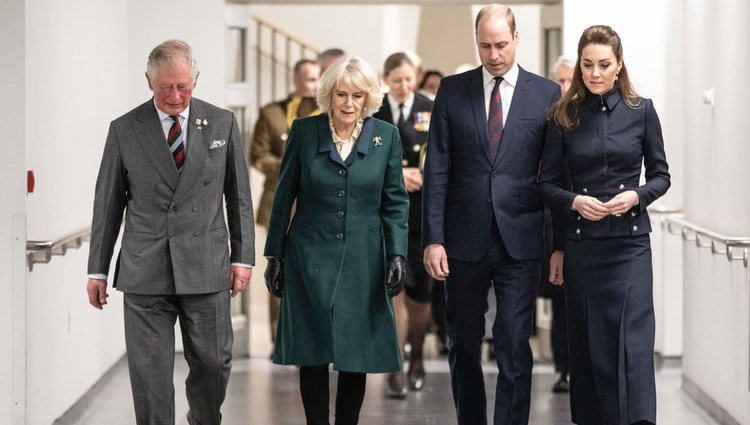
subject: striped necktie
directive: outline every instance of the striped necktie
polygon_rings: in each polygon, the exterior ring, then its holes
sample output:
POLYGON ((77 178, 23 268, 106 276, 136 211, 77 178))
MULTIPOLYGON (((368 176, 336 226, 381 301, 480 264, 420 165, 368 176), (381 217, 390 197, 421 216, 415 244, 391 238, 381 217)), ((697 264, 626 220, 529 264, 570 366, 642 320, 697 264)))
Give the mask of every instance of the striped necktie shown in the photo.
POLYGON ((488 141, 490 156, 493 161, 503 133, 503 114, 502 101, 499 86, 503 79, 502 77, 494 77, 495 83, 491 93, 488 118, 488 133, 489 137, 488 141))
POLYGON ((173 115, 169 117, 174 121, 168 133, 167 141, 176 166, 179 171, 184 162, 185 157, 184 142, 184 137, 179 120, 179 116, 173 115))

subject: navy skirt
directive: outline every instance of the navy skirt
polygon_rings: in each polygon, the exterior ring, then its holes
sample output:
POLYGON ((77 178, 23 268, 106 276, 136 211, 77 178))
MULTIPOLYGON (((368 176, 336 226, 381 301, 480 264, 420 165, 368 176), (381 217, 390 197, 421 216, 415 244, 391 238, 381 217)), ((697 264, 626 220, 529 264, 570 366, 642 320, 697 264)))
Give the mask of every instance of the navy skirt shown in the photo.
POLYGON ((627 425, 644 420, 656 423, 656 397, 653 354, 655 333, 652 289, 653 285, 650 239, 647 235, 566 241, 564 261, 564 286, 566 290, 570 354, 571 406, 573 422, 580 425, 609 424, 627 425))

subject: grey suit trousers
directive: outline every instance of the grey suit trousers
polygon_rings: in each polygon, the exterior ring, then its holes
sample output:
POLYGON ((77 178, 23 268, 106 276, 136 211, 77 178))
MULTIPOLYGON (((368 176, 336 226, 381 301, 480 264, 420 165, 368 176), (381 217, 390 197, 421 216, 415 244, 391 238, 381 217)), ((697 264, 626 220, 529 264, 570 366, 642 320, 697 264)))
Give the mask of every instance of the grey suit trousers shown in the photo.
POLYGON ((175 418, 173 374, 174 367, 175 323, 179 317, 182 334, 185 357, 189 367, 189 372, 186 382, 186 394, 189 406, 188 421, 191 425, 218 425, 221 421, 220 408, 224 400, 231 367, 231 351, 233 340, 231 321, 229 290, 215 293, 196 295, 154 295, 124 294, 124 316, 127 356, 137 424, 142 425, 174 425, 175 418))

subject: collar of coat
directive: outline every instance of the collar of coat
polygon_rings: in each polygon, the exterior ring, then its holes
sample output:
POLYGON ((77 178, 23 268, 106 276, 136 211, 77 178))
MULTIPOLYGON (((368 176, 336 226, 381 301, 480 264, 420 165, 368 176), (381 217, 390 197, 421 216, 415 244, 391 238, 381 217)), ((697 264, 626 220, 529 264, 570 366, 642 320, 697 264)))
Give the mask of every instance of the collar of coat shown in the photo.
MULTIPOLYGON (((317 115, 318 129, 318 153, 330 152, 331 159, 344 165, 335 147, 332 136, 328 120, 328 113, 317 115)), ((362 155, 367 155, 372 144, 370 141, 372 139, 374 120, 372 117, 366 117, 364 121, 361 133, 357 139, 352 151, 362 155)), ((351 154, 347 159, 346 163, 349 165, 349 159, 354 160, 351 154)))
POLYGON ((601 95, 597 95, 592 93, 586 88, 586 98, 584 102, 588 107, 590 109, 595 112, 599 110, 603 106, 607 108, 607 110, 612 110, 622 97, 619 90, 619 84, 616 83, 609 91, 601 95))

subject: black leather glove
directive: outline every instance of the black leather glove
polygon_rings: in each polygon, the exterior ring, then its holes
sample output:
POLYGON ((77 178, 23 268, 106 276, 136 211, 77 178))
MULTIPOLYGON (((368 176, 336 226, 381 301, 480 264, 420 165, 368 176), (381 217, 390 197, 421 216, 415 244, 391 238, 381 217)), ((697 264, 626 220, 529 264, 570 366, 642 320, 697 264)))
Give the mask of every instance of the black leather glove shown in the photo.
POLYGON ((270 294, 279 298, 282 296, 283 286, 282 259, 275 257, 267 257, 267 266, 264 275, 266 286, 270 294))
POLYGON ((399 294, 403 288, 406 280, 406 259, 400 255, 393 255, 389 257, 386 270, 386 286, 389 297, 393 297, 399 294))

